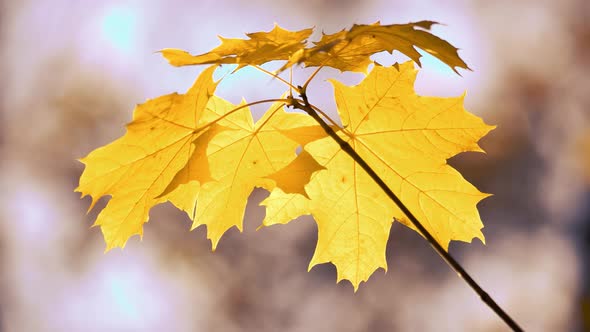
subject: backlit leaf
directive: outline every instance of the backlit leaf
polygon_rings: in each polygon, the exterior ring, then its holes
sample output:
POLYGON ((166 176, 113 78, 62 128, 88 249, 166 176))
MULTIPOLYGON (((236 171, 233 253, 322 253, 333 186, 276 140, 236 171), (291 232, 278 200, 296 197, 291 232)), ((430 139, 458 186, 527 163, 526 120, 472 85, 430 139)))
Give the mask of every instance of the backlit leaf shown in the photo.
MULTIPOLYGON (((194 188, 192 192, 188 192, 181 184, 177 190, 183 190, 183 195, 166 196, 172 203, 188 212, 193 221, 193 229, 201 225, 207 225, 207 234, 215 249, 222 235, 229 229, 235 225, 241 232, 244 213, 248 198, 255 187, 261 187, 271 191, 277 184, 269 176, 287 166, 296 159, 296 148, 300 145, 297 141, 287 137, 284 133, 299 127, 314 126, 313 120, 306 115, 285 112, 281 102, 273 105, 258 122, 254 125, 249 108, 244 108, 218 123, 230 129, 217 134, 211 141, 205 155, 195 155, 194 159, 188 162, 187 167, 202 169, 201 165, 208 164, 213 181, 194 188), (193 215, 185 208, 195 207, 193 215)), ((208 116, 218 118, 236 106, 223 101, 227 105, 215 107, 208 116)), ((197 179, 189 176, 182 181, 189 185, 197 179)))
POLYGON ((344 71, 350 71, 365 72, 369 64, 371 64, 370 55, 384 51, 391 53, 396 50, 404 54, 420 65, 420 55, 414 47, 417 47, 436 57, 456 72, 456 67, 468 69, 464 61, 458 55, 457 48, 427 31, 437 22, 425 21, 405 24, 382 25, 378 22, 370 25, 355 25, 349 30, 345 30, 332 34, 323 35, 322 39, 313 47, 302 50, 294 54, 286 65, 282 68, 283 70, 296 63, 302 63, 306 66, 328 66, 344 71))
MULTIPOLYGON (((358 86, 349 87, 333 80, 338 111, 347 131, 340 134, 381 177, 440 243, 446 248, 451 240, 471 241, 475 237, 484 240, 481 223, 476 204, 488 195, 480 192, 468 182, 454 169, 445 163, 448 158, 465 151, 481 151, 476 142, 494 127, 487 125, 479 118, 466 112, 463 107, 463 97, 449 98, 425 97, 416 95, 413 89, 416 72, 412 61, 398 66, 386 68, 377 65, 358 86)), ((274 192, 264 203, 280 221, 266 220, 265 224, 284 223, 284 218, 298 216, 292 211, 311 213, 318 225, 319 236, 316 251, 310 263, 310 268, 319 263, 332 262, 337 266, 338 280, 349 279, 355 288, 378 268, 386 269, 385 249, 392 221, 396 219, 413 228, 404 215, 354 160, 350 157, 329 137, 307 144, 305 148, 325 169, 313 174, 305 189, 310 198, 309 202, 290 194, 274 192), (282 214, 276 211, 289 211, 282 214)))
MULTIPOLYGON (((95 150, 80 161, 86 165, 77 189, 83 196, 90 195, 93 201, 91 208, 101 196, 110 195, 111 199, 98 216, 95 224, 101 227, 108 249, 124 246, 128 238, 136 234, 142 235, 142 226, 148 219, 149 208, 163 201, 158 196, 167 187, 178 171, 183 169, 197 147, 207 144, 207 139, 199 139, 205 137, 210 138, 206 130, 197 130, 197 125, 217 85, 212 78, 215 66, 204 71, 186 94, 171 94, 150 100, 136 107, 132 122, 127 125, 127 134, 110 144, 95 150)), ((203 168, 201 176, 208 177, 207 170, 203 168)))
POLYGON ((211 51, 200 55, 191 55, 186 51, 175 49, 164 49, 161 52, 171 65, 178 66, 208 64, 238 64, 240 68, 245 65, 260 65, 273 60, 287 60, 294 52, 305 47, 305 41, 312 33, 313 29, 306 29, 292 32, 275 25, 274 29, 268 32, 258 32, 246 34, 250 39, 225 38, 220 36, 222 44, 211 51))

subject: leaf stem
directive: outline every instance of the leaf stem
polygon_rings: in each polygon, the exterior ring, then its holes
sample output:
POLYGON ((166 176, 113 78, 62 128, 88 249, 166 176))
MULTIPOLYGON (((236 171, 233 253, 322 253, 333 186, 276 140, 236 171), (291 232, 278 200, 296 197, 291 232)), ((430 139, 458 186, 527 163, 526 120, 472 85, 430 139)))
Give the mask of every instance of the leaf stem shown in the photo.
POLYGON ((464 269, 438 242, 422 224, 393 192, 384 181, 352 147, 352 146, 337 134, 332 127, 321 118, 315 108, 309 102, 304 89, 300 96, 303 103, 296 99, 291 99, 291 106, 304 111, 310 115, 324 130, 327 134, 339 144, 340 148, 348 154, 356 163, 362 167, 373 180, 400 209, 427 240, 434 249, 457 274, 464 279, 467 284, 480 296, 481 300, 485 303, 515 332, 524 331, 482 288, 464 269))
POLYGON ((289 78, 289 86, 290 84, 289 97, 291 97, 292 99, 293 93, 293 67, 290 67, 289 78))
POLYGON ((253 65, 251 66, 266 74, 270 76, 279 80, 288 86, 292 90, 294 90, 299 93, 300 92, 298 88, 293 85, 289 82, 284 79, 277 74, 269 71, 265 69, 258 65, 253 65))
POLYGON ((305 93, 308 85, 309 85, 312 80, 319 72, 324 66, 325 65, 321 65, 315 70, 305 82, 302 87, 301 90, 301 92, 305 93))
POLYGON ((286 105, 286 103, 282 103, 284 104, 281 104, 273 110, 270 114, 261 124, 257 126, 256 133, 258 133, 271 119, 276 113, 279 110, 286 105))
POLYGON ((259 104, 265 103, 278 102, 282 102, 287 103, 291 102, 291 99, 263 99, 265 100, 261 100, 241 105, 233 109, 216 119, 212 121, 205 124, 204 126, 195 128, 193 131, 198 132, 207 128, 239 110, 243 109, 243 108, 259 104))

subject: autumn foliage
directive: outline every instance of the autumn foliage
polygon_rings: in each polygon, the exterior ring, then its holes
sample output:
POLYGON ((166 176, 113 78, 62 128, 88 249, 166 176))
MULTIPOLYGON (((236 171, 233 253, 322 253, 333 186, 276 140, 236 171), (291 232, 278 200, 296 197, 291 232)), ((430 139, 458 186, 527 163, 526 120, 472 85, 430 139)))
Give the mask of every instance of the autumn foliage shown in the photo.
POLYGON ((202 55, 192 55, 182 50, 166 49, 160 52, 174 66, 209 65, 185 94, 174 93, 151 99, 136 107, 125 135, 111 143, 95 150, 81 160, 86 165, 77 191, 92 197, 91 209, 101 196, 112 196, 94 224, 101 227, 108 249, 124 246, 131 236, 142 233, 152 207, 167 201, 186 212, 193 222, 192 229, 205 224, 214 250, 225 232, 234 226, 241 230, 248 197, 257 186, 271 193, 261 204, 267 208, 262 226, 287 223, 301 215, 312 215, 318 225, 318 244, 309 266, 330 262, 337 266, 338 280, 349 280, 355 289, 378 268, 387 269, 385 250, 392 223, 396 221, 415 229, 397 205, 393 203, 349 154, 310 116, 296 109, 303 104, 322 115, 342 138, 366 161, 445 249, 451 240, 470 242, 473 238, 484 239, 477 203, 488 195, 480 192, 445 161, 463 151, 482 151, 476 142, 493 128, 463 108, 463 96, 449 98, 418 96, 413 88, 420 58, 417 47, 433 55, 453 69, 468 67, 457 54, 457 49, 428 31, 434 22, 423 21, 398 25, 355 25, 350 29, 322 36, 320 40, 311 44, 307 41, 314 30, 288 31, 276 26, 272 31, 249 33, 247 39, 221 39, 221 45, 202 55), (288 91, 282 96, 247 104, 235 105, 215 95, 217 84, 212 78, 216 67, 228 64, 256 67, 286 84, 288 91), (306 87, 317 71, 300 86, 278 76, 297 65, 320 68, 331 67, 344 71, 369 72, 360 84, 351 87, 332 79, 339 120, 331 119, 306 99, 306 87), (370 56, 381 51, 399 51, 414 60, 387 68, 372 62, 370 56), (249 106, 263 103, 271 105, 263 117, 254 123, 249 106), (259 66, 275 59, 285 61, 278 71, 270 72, 259 66))

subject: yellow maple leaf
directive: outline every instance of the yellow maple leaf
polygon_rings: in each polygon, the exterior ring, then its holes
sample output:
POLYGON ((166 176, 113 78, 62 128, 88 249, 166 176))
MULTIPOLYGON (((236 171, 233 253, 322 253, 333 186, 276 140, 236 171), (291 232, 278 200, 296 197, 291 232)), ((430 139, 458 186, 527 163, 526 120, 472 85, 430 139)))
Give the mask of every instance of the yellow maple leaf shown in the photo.
MULTIPOLYGON (((332 79, 338 111, 346 131, 338 132, 378 174, 443 247, 447 248, 451 240, 471 241, 475 237, 484 240, 481 221, 475 204, 489 195, 480 192, 445 162, 449 158, 463 151, 480 151, 477 141, 493 128, 463 109, 463 97, 445 98, 417 96, 413 89, 416 73, 412 61, 402 65, 386 68, 377 65, 359 85, 350 87, 332 79)), ((305 149, 326 169, 316 172, 305 187, 309 200, 300 195, 283 193, 275 189, 264 203, 274 219, 265 220, 265 224, 282 223, 301 214, 311 213, 318 224, 318 243, 309 268, 320 263, 332 262, 338 269, 338 281, 345 279, 350 281, 355 289, 378 268, 387 269, 385 250, 393 218, 413 228, 404 215, 355 161, 350 157, 330 137, 306 144, 305 149)))
MULTIPOLYGON (((114 247, 124 247, 128 238, 136 234, 142 235, 142 224, 147 222, 149 209, 164 200, 159 196, 195 152, 205 146, 211 137, 208 130, 200 130, 197 125, 217 85, 212 76, 216 66, 204 70, 186 94, 170 94, 149 100, 135 108, 132 122, 128 124, 126 134, 112 143, 93 151, 80 161, 86 165, 76 191, 81 192, 83 197, 89 194, 92 198, 91 209, 99 198, 106 195, 112 196, 107 205, 99 214, 94 225, 101 227, 108 250, 114 247)), ((200 173, 202 178, 209 178, 208 169, 201 169, 200 173)), ((213 126, 216 132, 219 127, 213 126)))
POLYGON ((450 67, 456 72, 455 67, 469 69, 464 61, 458 56, 457 49, 447 42, 428 32, 435 22, 427 21, 421 21, 405 24, 382 25, 378 22, 370 25, 355 25, 349 30, 345 30, 332 34, 323 35, 322 39, 313 47, 297 51, 281 69, 282 71, 295 63, 303 63, 307 66, 329 66, 344 71, 351 71, 364 72, 371 63, 370 56, 383 51, 391 53, 396 50, 404 54, 420 65, 421 56, 414 47, 418 47, 439 59, 450 67))
POLYGON ((305 41, 311 34, 314 29, 306 29, 298 31, 288 31, 276 25, 270 32, 258 32, 246 34, 250 39, 227 38, 219 37, 223 43, 209 52, 199 55, 192 55, 185 51, 177 49, 164 49, 161 52, 171 65, 178 66, 209 64, 238 64, 240 67, 246 65, 260 65, 273 60, 286 60, 295 52, 305 47, 305 41))
MULTIPOLYGON (((183 170, 178 174, 185 174, 175 189, 163 197, 187 212, 193 221, 192 229, 202 225, 207 225, 207 237, 211 240, 214 251, 223 233, 235 225, 241 232, 244 213, 248 198, 254 188, 258 186, 272 191, 276 184, 271 175, 290 165, 297 158, 296 149, 303 141, 309 140, 308 136, 302 135, 300 140, 294 139, 302 128, 309 127, 313 133, 317 126, 311 118, 303 114, 284 112, 283 103, 275 103, 255 125, 249 108, 245 107, 222 120, 219 124, 230 129, 216 135, 210 142, 205 155, 194 155, 185 168, 202 169, 207 163, 214 181, 197 186, 193 182, 198 179, 198 172, 187 172, 183 170)), ((218 104, 207 116, 218 118, 224 115, 229 110, 237 108, 228 102, 218 99, 218 104)), ((286 187, 303 194, 303 186, 298 187, 287 185, 286 187)))

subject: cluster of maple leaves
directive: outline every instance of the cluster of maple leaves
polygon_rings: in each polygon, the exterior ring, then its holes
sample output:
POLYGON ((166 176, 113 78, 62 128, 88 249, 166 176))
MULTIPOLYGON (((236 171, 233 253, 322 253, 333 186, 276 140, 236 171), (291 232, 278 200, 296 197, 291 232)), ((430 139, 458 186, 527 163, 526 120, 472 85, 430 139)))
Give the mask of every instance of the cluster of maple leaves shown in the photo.
MULTIPOLYGON (((186 212, 193 221, 192 229, 205 224, 214 250, 224 232, 234 226, 241 230, 247 199, 256 186, 270 191, 270 196, 261 203, 267 208, 263 226, 288 222, 302 215, 312 214, 318 226, 318 243, 309 267, 330 261, 337 266, 338 280, 349 280, 355 289, 378 268, 386 269, 385 249, 392 223, 397 220, 415 229, 400 210, 359 166, 309 115, 287 109, 303 100, 291 94, 248 104, 234 105, 214 94, 218 83, 213 80, 213 72, 222 64, 257 67, 269 61, 284 60, 284 64, 274 77, 298 64, 308 67, 331 67, 344 71, 366 72, 374 53, 400 51, 419 65, 417 46, 453 68, 467 68, 454 47, 428 31, 434 22, 422 21, 396 25, 357 25, 333 34, 324 34, 318 42, 308 45, 307 40, 314 30, 287 31, 277 26, 271 31, 250 33, 247 39, 221 39, 221 45, 207 53, 195 56, 181 50, 165 49, 161 53, 174 66, 210 64, 185 94, 174 93, 151 99, 136 107, 125 135, 111 143, 95 150, 81 160, 86 165, 77 191, 92 197, 91 209, 98 199, 108 194, 112 197, 95 222, 102 230, 108 248, 123 247, 131 236, 141 233, 152 206, 168 201, 186 212), (254 123, 248 106, 266 102, 273 103, 262 118, 254 123)), ((451 240, 471 241, 475 237, 484 240, 476 204, 488 195, 480 192, 445 161, 462 151, 482 151, 476 142, 493 128, 463 108, 463 97, 445 98, 418 96, 413 87, 417 71, 411 61, 387 68, 376 64, 360 84, 350 87, 332 79, 341 127, 329 118, 337 132, 377 173, 445 249, 451 240)), ((282 80, 303 95, 309 79, 301 88, 282 80)))

